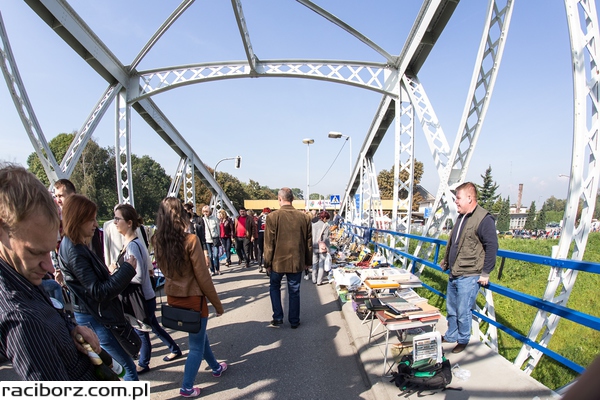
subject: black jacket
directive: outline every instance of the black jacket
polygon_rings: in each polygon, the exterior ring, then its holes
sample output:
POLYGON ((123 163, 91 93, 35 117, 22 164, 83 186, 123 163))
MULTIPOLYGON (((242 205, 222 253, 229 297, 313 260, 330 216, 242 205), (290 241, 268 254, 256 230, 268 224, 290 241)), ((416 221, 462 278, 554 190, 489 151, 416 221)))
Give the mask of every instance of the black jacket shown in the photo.
POLYGON ((127 262, 123 263, 115 274, 111 275, 103 261, 86 246, 82 244, 74 245, 69 238, 65 236, 61 243, 59 251, 59 258, 66 285, 70 289, 73 311, 90 314, 99 322, 106 325, 125 322, 122 305, 118 296, 128 285, 136 273, 135 268, 127 262))
POLYGON ((194 213, 191 222, 190 227, 188 233, 194 233, 199 239, 203 250, 207 250, 205 231, 205 227, 204 223, 203 218, 194 213))

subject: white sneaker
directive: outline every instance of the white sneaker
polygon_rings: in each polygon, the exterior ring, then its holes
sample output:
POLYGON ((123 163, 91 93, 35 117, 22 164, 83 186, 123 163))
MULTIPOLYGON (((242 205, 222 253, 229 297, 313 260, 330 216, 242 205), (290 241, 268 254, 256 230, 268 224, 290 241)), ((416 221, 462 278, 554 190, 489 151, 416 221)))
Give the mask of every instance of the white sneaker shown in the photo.
POLYGON ((304 280, 309 280, 309 275, 305 275, 304 278, 304 280))

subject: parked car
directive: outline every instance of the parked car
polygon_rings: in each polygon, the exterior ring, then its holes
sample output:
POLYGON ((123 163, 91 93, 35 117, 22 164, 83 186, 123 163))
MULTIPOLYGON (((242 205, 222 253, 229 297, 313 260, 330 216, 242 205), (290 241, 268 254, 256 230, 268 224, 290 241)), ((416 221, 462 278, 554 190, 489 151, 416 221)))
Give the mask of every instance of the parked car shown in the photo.
POLYGON ((531 235, 529 233, 523 232, 515 235, 515 238, 520 239, 531 239, 531 235))
POLYGON ((498 233, 498 238, 503 238, 507 239, 511 238, 512 240, 513 236, 513 235, 511 231, 502 231, 498 233))

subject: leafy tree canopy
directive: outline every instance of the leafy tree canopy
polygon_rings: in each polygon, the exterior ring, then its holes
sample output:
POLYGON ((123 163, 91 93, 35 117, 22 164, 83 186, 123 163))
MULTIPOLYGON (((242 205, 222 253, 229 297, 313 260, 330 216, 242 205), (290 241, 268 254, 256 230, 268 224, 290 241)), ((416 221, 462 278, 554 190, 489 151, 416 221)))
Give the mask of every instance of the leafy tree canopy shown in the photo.
MULTIPOLYGON (((381 199, 386 199, 388 200, 393 199, 394 177, 394 168, 393 166, 388 170, 383 170, 378 174, 377 181, 379 188, 381 199)), ((414 185, 418 185, 423 175, 424 171, 423 163, 415 160, 414 167, 414 185)), ((415 190, 413 193, 413 211, 418 210, 419 204, 423 199, 421 195, 415 190)), ((407 170, 402 170, 399 175, 400 182, 407 182, 409 178, 409 174, 407 170)), ((400 189, 398 195, 400 199, 406 199, 408 196, 408 192, 404 189, 400 189)))

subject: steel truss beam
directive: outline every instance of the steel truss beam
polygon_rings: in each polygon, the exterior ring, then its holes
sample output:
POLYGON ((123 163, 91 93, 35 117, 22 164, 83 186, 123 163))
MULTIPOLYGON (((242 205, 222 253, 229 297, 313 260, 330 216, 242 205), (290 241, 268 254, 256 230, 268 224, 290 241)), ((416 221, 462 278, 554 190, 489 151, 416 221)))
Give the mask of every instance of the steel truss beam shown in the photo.
MULTIPOLYGON (((412 209, 413 204, 414 160, 414 108, 408 98, 405 87, 401 91, 401 98, 396 100, 395 115, 394 121, 395 125, 395 156, 393 170, 392 169, 394 179, 393 190, 392 230, 396 231, 411 232, 412 209), (403 171, 408 177, 407 181, 403 182, 399 179, 403 171), (400 198, 401 191, 406 197, 400 198)), ((409 239, 405 237, 399 237, 400 246, 395 245, 397 239, 395 235, 390 235, 390 246, 393 248, 400 248, 403 252, 408 252, 409 246, 409 239)), ((401 258, 402 265, 406 267, 406 258, 401 258)))
MULTIPOLYGON (((463 182, 488 108, 498 72, 510 23, 513 7, 513 0, 498 1, 490 0, 486 15, 486 22, 465 107, 454 146, 447 163, 442 170, 441 179, 431 217, 427 221, 425 227, 426 234, 437 237, 442 230, 443 225, 448 217, 454 218, 456 214, 456 207, 453 201, 454 197, 451 191, 458 183, 463 182)), ((443 166, 443 159, 437 158, 438 154, 444 156, 441 150, 439 153, 433 152, 434 160, 443 166)))
POLYGON ((256 60, 254 68, 245 62, 215 63, 199 64, 144 71, 139 72, 139 82, 142 89, 139 97, 135 97, 129 100, 133 102, 146 97, 179 87, 197 83, 236 78, 267 77, 307 78, 347 84, 387 94, 394 95, 393 90, 397 76, 394 70, 384 64, 361 62, 321 60, 276 60, 260 61, 256 60))
POLYGON ((6 32, 4 22, 0 13, 0 42, 1 68, 11 96, 27 134, 39 158, 49 180, 51 185, 59 179, 65 177, 60 169, 58 164, 53 154, 50 149, 36 116, 21 78, 6 32))
MULTIPOLYGON (((598 41, 600 37, 595 0, 565 0, 565 4, 571 44, 574 82, 574 136, 570 177, 567 205, 563 220, 563 229, 555 257, 559 259, 568 259, 571 243, 575 244, 570 259, 580 261, 585 250, 595 206, 600 174, 600 163, 598 163, 599 129, 598 108, 599 96, 599 66, 598 41), (578 211, 581 202, 581 213, 578 221, 578 211)), ((548 283, 543 299, 559 305, 566 305, 574 286, 578 271, 555 267, 551 267, 548 283)), ((561 317, 539 309, 528 335, 529 340, 539 340, 539 344, 547 347, 561 317)), ((531 373, 541 358, 541 352, 528 346, 523 346, 514 362, 527 373, 531 373)))
MULTIPOLYGON (((26 0, 27 4, 78 54, 101 76, 111 85, 118 83, 128 90, 125 96, 139 95, 139 90, 136 86, 137 81, 130 78, 137 73, 126 68, 93 32, 65 0, 26 0)), ((181 157, 190 158, 195 161, 195 170, 202 175, 201 179, 213 193, 221 193, 224 202, 231 211, 235 213, 235 208, 224 192, 205 167, 201 160, 155 104, 147 99, 134 103, 130 98, 126 98, 127 104, 139 113, 146 121, 181 157), (177 146, 183 144, 183 149, 177 146)), ((180 6, 167 20, 144 47, 131 65, 135 67, 156 41, 186 8, 190 5, 192 1, 183 1, 180 6)), ((119 201, 132 201, 132 193, 130 169, 126 164, 131 160, 126 160, 117 165, 117 171, 122 171, 126 174, 120 178, 118 173, 117 179, 121 179, 119 186, 119 201), (125 195, 121 189, 126 189, 125 195)), ((120 103, 117 107, 119 116, 116 133, 116 142, 121 143, 121 136, 127 148, 127 137, 122 135, 120 129, 126 131, 129 123, 129 117, 124 113, 121 121, 121 114, 123 110, 120 103)), ((57 180, 52 171, 46 171, 50 180, 57 180)), ((46 142, 42 135, 39 142, 46 142)), ((38 140, 34 141, 34 149, 38 144, 38 140)), ((123 154, 126 159, 127 149, 123 154)), ((71 163, 78 160, 74 157, 71 163)), ((8 83, 10 78, 5 75, 8 83)), ((54 171, 60 170, 55 166, 54 171)))
POLYGON ((127 94, 125 89, 119 91, 117 99, 117 104, 116 108, 117 112, 116 124, 115 157, 117 176, 118 199, 120 204, 130 204, 135 207, 134 198, 131 165, 131 108, 127 103, 126 98, 127 94))
MULTIPOLYGON (((430 0, 424 2, 409 33, 407 40, 394 66, 397 76, 401 77, 407 72, 417 74, 453 13, 459 0, 430 0)), ((395 116, 395 103, 391 99, 400 97, 399 88, 397 84, 393 89, 393 96, 384 95, 370 127, 356 162, 355 167, 348 183, 340 211, 340 213, 344 213, 344 208, 357 191, 360 181, 359 171, 365 157, 373 157, 395 116)))

